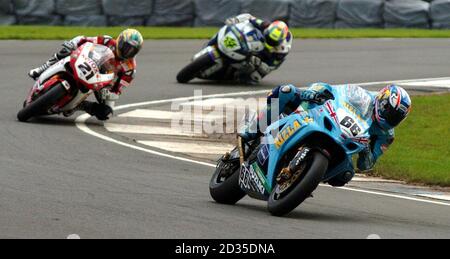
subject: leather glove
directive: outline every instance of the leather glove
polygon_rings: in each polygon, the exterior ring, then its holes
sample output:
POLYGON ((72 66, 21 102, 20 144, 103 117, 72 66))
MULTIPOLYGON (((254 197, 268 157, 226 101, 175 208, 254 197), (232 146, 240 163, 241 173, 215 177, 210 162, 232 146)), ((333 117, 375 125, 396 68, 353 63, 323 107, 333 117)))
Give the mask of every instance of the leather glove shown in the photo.
POLYGON ((301 99, 308 101, 313 102, 317 104, 322 105, 328 101, 329 100, 333 100, 335 99, 333 94, 327 89, 324 89, 320 91, 311 90, 307 90, 303 91, 301 95, 301 99))
POLYGON ((323 104, 327 102, 329 100, 333 100, 335 99, 333 94, 327 89, 321 92, 317 92, 314 97, 314 101, 319 104, 323 104))
POLYGON ((244 13, 246 14, 242 14, 235 17, 228 18, 225 23, 227 24, 225 25, 232 25, 247 21, 256 18, 250 14, 244 13))

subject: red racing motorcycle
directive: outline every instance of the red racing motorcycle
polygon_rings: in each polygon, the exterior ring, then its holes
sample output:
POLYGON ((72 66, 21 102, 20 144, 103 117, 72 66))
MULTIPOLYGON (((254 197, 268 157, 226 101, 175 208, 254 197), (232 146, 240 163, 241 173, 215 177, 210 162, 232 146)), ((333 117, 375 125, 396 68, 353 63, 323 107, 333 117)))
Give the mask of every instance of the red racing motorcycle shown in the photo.
POLYGON ((21 111, 17 115, 18 121, 25 122, 34 117, 58 114, 69 116, 75 112, 82 102, 88 98, 91 94, 96 93, 96 97, 99 98, 97 94, 111 85, 115 77, 115 56, 111 49, 101 45, 90 43, 85 43, 76 50, 69 56, 50 67, 42 74, 31 89, 21 111))

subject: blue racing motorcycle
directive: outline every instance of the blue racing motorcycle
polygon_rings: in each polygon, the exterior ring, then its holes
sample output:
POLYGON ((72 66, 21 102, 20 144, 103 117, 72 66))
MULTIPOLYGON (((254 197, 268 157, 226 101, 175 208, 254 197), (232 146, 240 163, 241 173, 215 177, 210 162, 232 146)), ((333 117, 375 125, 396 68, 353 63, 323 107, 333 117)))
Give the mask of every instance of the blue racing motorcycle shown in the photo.
POLYGON ((256 199, 267 201, 269 212, 275 216, 282 216, 289 213, 310 197, 321 182, 328 183, 334 186, 343 186, 353 178, 355 172, 352 160, 352 156, 364 150, 369 144, 370 139, 369 130, 372 123, 372 116, 373 104, 371 95, 358 86, 347 85, 329 88, 334 98, 321 105, 304 102, 294 113, 283 118, 268 127, 261 139, 248 143, 239 142, 238 146, 231 152, 224 155, 218 162, 216 170, 210 182, 210 193, 213 199, 219 203, 228 204, 234 204, 247 195, 256 199))

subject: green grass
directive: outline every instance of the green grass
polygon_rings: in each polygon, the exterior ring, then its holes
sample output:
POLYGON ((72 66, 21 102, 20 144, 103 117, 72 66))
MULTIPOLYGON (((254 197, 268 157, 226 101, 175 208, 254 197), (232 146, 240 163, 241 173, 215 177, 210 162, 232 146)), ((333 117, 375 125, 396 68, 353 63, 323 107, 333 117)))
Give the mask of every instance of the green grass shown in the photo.
MULTIPOLYGON (((351 38, 450 38, 450 30, 434 30, 412 29, 299 29, 292 29, 295 38, 312 39, 325 39, 334 38, 338 39, 351 38)), ((62 27, 40 26, 0 26, 0 39, 44 40, 51 40, 49 39, 59 40, 68 39, 78 35, 99 35, 103 34, 112 35, 117 35, 124 27, 62 27)), ((145 39, 208 39, 217 32, 218 28, 185 28, 163 27, 138 27, 145 39)))
MULTIPOLYGON (((79 35, 93 36, 98 35, 109 35, 114 36, 119 34, 125 27, 57 27, 35 26, 8 26, 6 27, 0 27, 0 39, 11 39, 34 40, 57 40, 70 39, 79 35)), ((199 29, 187 28, 147 27, 137 27, 143 35, 145 39, 206 39, 212 37, 217 32, 217 28, 203 28, 199 29)))
POLYGON ((419 96, 413 97, 413 110, 409 118, 396 129, 396 139, 392 146, 381 159, 375 169, 375 174, 392 179, 404 180, 411 183, 416 183, 441 186, 446 187, 450 187, 450 94, 443 95, 419 96))

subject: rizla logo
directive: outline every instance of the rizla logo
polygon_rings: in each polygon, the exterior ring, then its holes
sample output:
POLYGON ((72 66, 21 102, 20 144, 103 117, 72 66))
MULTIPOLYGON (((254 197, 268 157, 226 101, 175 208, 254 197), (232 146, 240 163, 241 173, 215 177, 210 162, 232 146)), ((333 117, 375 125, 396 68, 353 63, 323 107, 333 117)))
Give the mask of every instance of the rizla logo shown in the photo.
POLYGON ((227 48, 232 49, 236 47, 237 47, 237 43, 236 40, 228 36, 227 36, 224 41, 224 44, 227 48))

